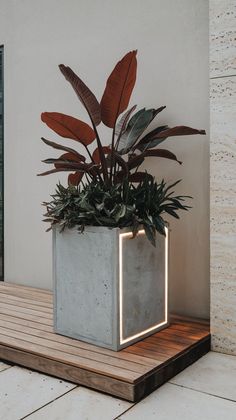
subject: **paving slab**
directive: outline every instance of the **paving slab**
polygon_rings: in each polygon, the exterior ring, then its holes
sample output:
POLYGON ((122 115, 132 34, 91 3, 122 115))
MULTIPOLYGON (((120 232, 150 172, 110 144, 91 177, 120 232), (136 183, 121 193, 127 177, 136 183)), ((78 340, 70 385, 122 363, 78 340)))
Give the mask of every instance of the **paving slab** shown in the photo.
POLYGON ((236 420, 236 403, 220 398, 179 386, 173 384, 167 383, 138 404, 119 417, 117 418, 120 420, 141 420, 145 419, 152 420, 168 420, 172 419, 177 420, 223 420, 236 420))
POLYGON ((171 379, 171 383, 179 385, 217 396, 235 401, 236 401, 236 357, 213 352, 210 352, 175 377, 171 379))
POLYGON ((82 387, 78 387, 60 398, 50 403, 50 404, 29 416, 26 420, 44 420, 42 419, 59 420, 112 420, 132 406, 132 404, 91 390, 82 387))
POLYGON ((0 373, 0 419, 5 420, 18 420, 31 413, 56 398, 72 389, 75 385, 69 383, 64 381, 41 374, 29 370, 14 366, 14 367, 5 370, 0 373))
POLYGON ((0 361, 0 372, 5 370, 6 369, 10 368, 12 366, 0 361))

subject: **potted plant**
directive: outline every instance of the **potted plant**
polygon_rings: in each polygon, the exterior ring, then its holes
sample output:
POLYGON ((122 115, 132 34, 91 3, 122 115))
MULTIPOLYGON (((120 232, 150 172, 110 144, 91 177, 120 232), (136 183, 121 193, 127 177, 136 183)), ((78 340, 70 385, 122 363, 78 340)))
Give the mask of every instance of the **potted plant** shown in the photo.
POLYGON ((52 164, 54 168, 39 175, 45 175, 63 171, 68 172, 68 186, 58 184, 51 202, 44 203, 46 210, 45 221, 50 223, 53 230, 54 321, 54 328, 56 332, 89 342, 101 346, 118 350, 168 325, 168 227, 164 217, 165 213, 179 219, 177 210, 186 210, 190 207, 185 204, 186 196, 174 195, 173 187, 180 181, 168 186, 163 180, 157 182, 149 172, 139 169, 146 157, 153 157, 169 159, 181 163, 173 153, 157 146, 170 136, 205 134, 205 131, 183 126, 169 128, 166 124, 145 132, 149 125, 165 107, 136 110, 136 105, 127 110, 136 79, 137 62, 136 57, 137 51, 131 51, 118 62, 109 77, 100 103, 86 85, 73 71, 70 67, 59 65, 60 70, 72 87, 88 113, 91 125, 71 116, 55 112, 44 112, 41 117, 43 122, 60 136, 73 140, 83 146, 84 154, 68 145, 64 145, 42 138, 45 144, 63 152, 62 156, 43 160, 47 164, 52 164), (99 135, 97 127, 102 122, 112 130, 110 145, 104 145, 99 135))

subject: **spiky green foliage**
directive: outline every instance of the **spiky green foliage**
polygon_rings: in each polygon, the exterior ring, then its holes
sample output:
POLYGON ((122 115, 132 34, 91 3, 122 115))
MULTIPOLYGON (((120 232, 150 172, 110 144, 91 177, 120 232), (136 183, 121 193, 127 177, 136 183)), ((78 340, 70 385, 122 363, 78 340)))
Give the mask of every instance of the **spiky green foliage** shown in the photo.
POLYGON ((82 189, 71 185, 66 188, 60 184, 57 187, 56 192, 52 197, 52 201, 48 203, 44 203, 47 209, 45 222, 51 222, 51 227, 57 224, 61 229, 70 228, 77 226, 79 231, 83 231, 85 226, 91 225, 123 228, 126 227, 131 227, 134 237, 142 224, 144 228, 147 236, 153 245, 155 245, 155 237, 156 231, 165 235, 165 230, 166 222, 163 217, 165 212, 178 219, 177 210, 188 210, 189 206, 184 203, 187 196, 174 196, 173 188, 179 181, 168 186, 163 180, 159 185, 153 178, 147 175, 144 180, 137 185, 131 184, 126 180, 122 183, 117 184, 109 187, 104 183, 92 182, 84 186, 82 189))

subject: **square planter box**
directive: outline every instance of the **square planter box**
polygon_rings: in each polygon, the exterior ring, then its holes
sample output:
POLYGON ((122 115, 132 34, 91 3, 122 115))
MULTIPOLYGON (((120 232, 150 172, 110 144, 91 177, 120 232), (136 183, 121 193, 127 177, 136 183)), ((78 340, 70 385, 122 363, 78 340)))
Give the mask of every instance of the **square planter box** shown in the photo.
POLYGON ((141 228, 136 238, 132 240, 132 234, 129 229, 98 227, 87 227, 82 235, 75 229, 68 229, 61 233, 57 227, 53 232, 53 266, 54 288, 54 332, 117 351, 167 326, 168 322, 168 229, 165 237, 157 233, 156 240, 156 248, 152 246, 141 228))

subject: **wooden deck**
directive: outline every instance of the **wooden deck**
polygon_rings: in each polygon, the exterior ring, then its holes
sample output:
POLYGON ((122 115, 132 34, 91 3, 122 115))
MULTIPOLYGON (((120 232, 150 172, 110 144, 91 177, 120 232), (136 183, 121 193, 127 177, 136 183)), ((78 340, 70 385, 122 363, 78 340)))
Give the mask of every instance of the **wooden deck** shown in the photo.
POLYGON ((1 283, 0 288, 0 359, 8 361, 42 372, 131 401, 138 401, 150 393, 210 350, 210 343, 209 324, 205 322, 178 317, 174 317, 169 327, 119 352, 115 352, 53 333, 52 296, 50 291, 5 283, 1 283))

